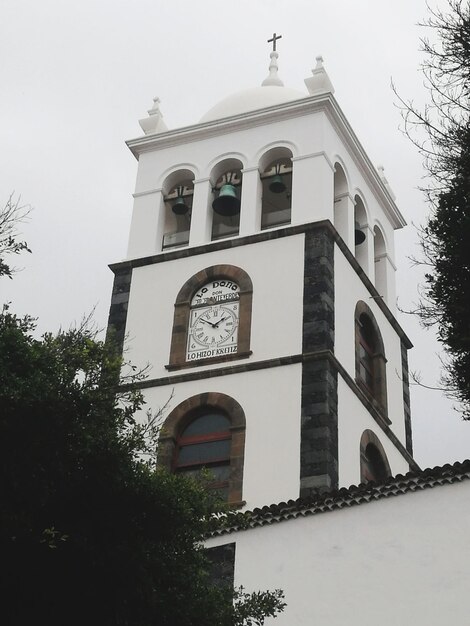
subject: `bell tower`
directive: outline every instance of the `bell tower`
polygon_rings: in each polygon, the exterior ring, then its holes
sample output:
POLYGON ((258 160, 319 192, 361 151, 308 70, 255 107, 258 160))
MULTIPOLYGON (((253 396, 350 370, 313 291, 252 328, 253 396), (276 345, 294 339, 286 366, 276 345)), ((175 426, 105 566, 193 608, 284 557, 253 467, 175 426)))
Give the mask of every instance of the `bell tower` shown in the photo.
POLYGON ((287 88, 279 77, 276 44, 280 37, 273 35, 268 76, 260 86, 243 90, 218 102, 195 125, 169 130, 164 122, 157 97, 141 125, 144 135, 126 143, 139 162, 127 259, 110 266, 115 276, 109 323, 131 362, 138 367, 150 365, 150 375, 141 385, 148 406, 155 411, 166 405, 158 453, 159 462, 173 471, 194 473, 207 466, 213 473, 215 486, 233 505, 255 507, 296 498, 316 490, 325 491, 417 468, 412 456, 407 357, 411 344, 395 318, 394 230, 406 225, 382 170, 373 166, 339 106, 321 57, 305 82, 306 92, 287 88))

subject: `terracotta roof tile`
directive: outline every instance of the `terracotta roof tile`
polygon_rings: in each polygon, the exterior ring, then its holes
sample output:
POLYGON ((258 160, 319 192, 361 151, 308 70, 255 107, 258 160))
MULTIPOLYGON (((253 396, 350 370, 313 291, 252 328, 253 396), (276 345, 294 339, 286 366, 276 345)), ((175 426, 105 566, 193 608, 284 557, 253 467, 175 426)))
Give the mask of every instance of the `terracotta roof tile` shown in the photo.
POLYGON ((242 512, 230 513, 218 519, 220 523, 208 536, 215 536, 283 521, 357 505, 389 497, 422 490, 446 484, 453 484, 470 478, 470 459, 462 462, 429 468, 418 472, 410 472, 405 475, 399 474, 380 483, 372 482, 356 485, 302 499, 293 500, 265 506, 242 512))

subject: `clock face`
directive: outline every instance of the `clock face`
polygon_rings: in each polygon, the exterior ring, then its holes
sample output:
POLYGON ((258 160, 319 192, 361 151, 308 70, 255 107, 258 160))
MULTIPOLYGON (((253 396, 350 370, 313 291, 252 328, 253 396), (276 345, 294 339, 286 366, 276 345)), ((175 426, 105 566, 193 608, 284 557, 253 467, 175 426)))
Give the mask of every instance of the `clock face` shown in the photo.
POLYGON ((239 287, 236 283, 226 280, 216 280, 206 284, 195 294, 191 302, 188 336, 187 353, 187 360, 190 361, 221 356, 236 353, 237 349, 239 310, 239 287))

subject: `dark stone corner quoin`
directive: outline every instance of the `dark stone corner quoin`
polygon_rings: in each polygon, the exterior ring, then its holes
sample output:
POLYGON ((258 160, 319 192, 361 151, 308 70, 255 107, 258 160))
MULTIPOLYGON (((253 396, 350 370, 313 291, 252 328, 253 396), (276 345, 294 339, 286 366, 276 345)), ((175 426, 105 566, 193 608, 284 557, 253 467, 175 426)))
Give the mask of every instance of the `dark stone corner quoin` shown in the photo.
POLYGON ((132 268, 128 266, 114 269, 114 278, 109 316, 108 321, 107 338, 112 337, 116 344, 117 349, 122 353, 124 344, 127 316, 130 290, 132 273, 132 268))
MULTIPOLYGON (((304 362, 302 368, 301 413, 301 446, 300 497, 309 497, 313 492, 334 490, 338 487, 338 453, 337 372, 326 355, 324 359, 304 362)), ((305 232, 304 281, 303 308, 303 354, 325 351, 334 352, 334 239, 330 228, 325 227, 305 232)))

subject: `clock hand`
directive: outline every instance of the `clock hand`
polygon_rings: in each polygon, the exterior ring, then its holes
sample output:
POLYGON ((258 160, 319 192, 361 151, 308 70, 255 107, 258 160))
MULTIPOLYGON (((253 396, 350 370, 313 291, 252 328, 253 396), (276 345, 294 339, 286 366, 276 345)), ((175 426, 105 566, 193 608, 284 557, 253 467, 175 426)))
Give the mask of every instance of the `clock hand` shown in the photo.
POLYGON ((218 327, 221 322, 226 320, 230 316, 225 316, 227 317, 222 318, 217 322, 216 323, 214 326, 214 328, 218 328, 218 327))
POLYGON ((202 318, 199 319, 201 320, 199 321, 204 322, 210 325, 214 328, 218 327, 217 326, 217 325, 210 322, 209 321, 202 318))

